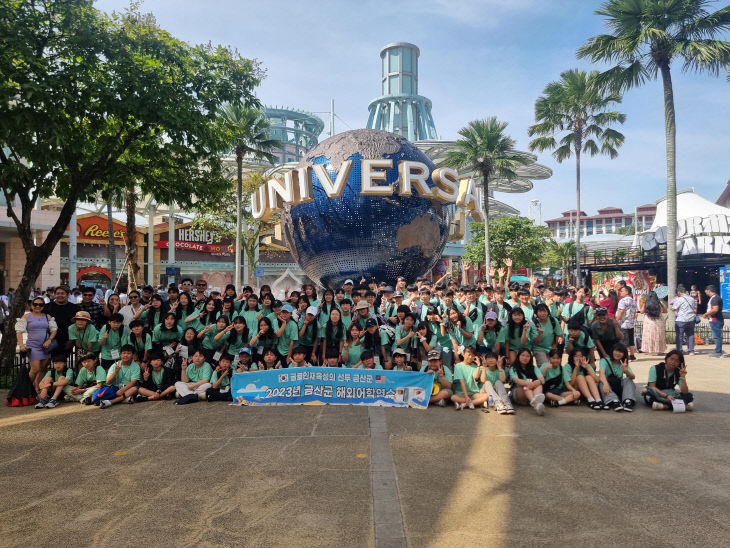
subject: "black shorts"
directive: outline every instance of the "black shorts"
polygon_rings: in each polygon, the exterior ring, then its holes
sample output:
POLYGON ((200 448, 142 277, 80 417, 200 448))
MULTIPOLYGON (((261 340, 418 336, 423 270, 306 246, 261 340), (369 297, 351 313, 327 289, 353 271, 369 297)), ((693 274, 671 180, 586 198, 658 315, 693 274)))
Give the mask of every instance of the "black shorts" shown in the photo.
POLYGON ((624 336, 622 342, 625 346, 629 347, 635 345, 634 328, 620 328, 624 336))
POLYGON ((547 390, 547 394, 548 393, 558 396, 562 396, 562 394, 568 391, 567 388, 563 387, 558 387, 560 388, 552 388, 547 390))

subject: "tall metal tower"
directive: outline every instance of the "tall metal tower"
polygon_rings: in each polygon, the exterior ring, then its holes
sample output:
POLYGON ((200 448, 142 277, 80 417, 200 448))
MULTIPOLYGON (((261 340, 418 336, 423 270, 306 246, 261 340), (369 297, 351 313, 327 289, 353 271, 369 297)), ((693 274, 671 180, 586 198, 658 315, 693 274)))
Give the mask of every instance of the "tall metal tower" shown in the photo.
POLYGON ((535 226, 542 226, 542 208, 541 201, 537 199, 534 199, 529 202, 529 210, 528 217, 532 219, 535 226))
POLYGON ((411 141, 437 139, 436 131, 431 112, 432 103, 429 99, 418 94, 418 59, 420 52, 418 47, 410 43, 399 42, 386 45, 381 50, 380 54, 382 62, 382 96, 369 103, 369 118, 366 127, 370 129, 382 129, 402 136, 411 141))

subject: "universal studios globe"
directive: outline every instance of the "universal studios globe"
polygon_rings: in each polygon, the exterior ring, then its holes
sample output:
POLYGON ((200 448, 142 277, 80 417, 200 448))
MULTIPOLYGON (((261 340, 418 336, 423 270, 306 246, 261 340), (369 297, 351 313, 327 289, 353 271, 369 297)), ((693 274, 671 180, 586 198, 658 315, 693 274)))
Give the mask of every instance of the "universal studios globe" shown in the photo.
POLYGON ((421 197, 415 191, 409 196, 399 196, 398 162, 404 160, 423 162, 430 168, 426 182, 431 189, 434 185, 431 176, 434 166, 430 159, 407 140, 395 134, 380 130, 361 129, 338 134, 322 142, 309 151, 299 167, 323 164, 334 182, 344 160, 353 160, 352 169, 340 198, 329 198, 316 174, 312 175, 313 201, 284 207, 282 224, 285 239, 293 256, 304 272, 316 283, 332 289, 340 287, 348 277, 359 282, 360 277, 373 277, 393 283, 399 275, 410 281, 430 270, 440 258, 448 238, 451 214, 447 204, 421 197), (386 170, 386 180, 379 184, 395 186, 390 196, 362 195, 360 159, 393 159, 393 168, 386 170))

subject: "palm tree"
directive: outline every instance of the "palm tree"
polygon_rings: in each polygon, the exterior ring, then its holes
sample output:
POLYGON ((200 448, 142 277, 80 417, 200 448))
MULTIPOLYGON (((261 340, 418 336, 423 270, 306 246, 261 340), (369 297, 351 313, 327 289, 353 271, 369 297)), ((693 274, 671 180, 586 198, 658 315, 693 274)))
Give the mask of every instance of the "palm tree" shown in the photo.
POLYGON ((548 252, 548 260, 553 263, 560 265, 563 284, 569 283, 569 269, 570 261, 577 256, 576 250, 579 249, 574 240, 570 240, 563 243, 559 243, 554 240, 550 240, 548 252))
POLYGON ((234 283, 239 291, 241 283, 241 259, 242 227, 243 159, 247 156, 253 160, 263 160, 270 164, 274 163, 276 158, 270 151, 276 148, 284 148, 280 141, 270 138, 270 121, 261 110, 241 104, 227 104, 222 108, 221 120, 229 132, 232 145, 235 151, 237 166, 237 218, 234 283))
POLYGON ((717 39, 717 35, 730 27, 730 5, 711 13, 707 9, 711 2, 706 0, 608 0, 595 13, 607 18, 607 24, 614 34, 601 34, 590 39, 578 51, 578 58, 588 57, 594 62, 606 62, 617 65, 601 74, 601 80, 616 90, 625 90, 655 79, 659 73, 662 79, 664 103, 667 176, 667 277, 670 300, 675 296, 677 273, 676 230, 676 127, 672 80, 670 67, 673 60, 682 58, 684 71, 706 71, 716 76, 730 65, 730 42, 717 39))
MULTIPOLYGON (((559 163, 575 154, 576 168, 576 253, 580 250, 580 240, 581 154, 586 153, 591 155, 606 154, 613 158, 617 157, 617 148, 624 143, 624 135, 609 127, 612 123, 623 123, 627 117, 620 112, 607 110, 612 104, 621 102, 621 96, 615 93, 607 93, 600 90, 596 84, 598 70, 590 73, 573 69, 563 72, 559 81, 549 83, 535 103, 535 114, 536 124, 528 128, 528 136, 540 135, 529 143, 530 150, 553 150, 553 156, 559 163), (556 133, 565 132, 561 139, 556 141, 556 133)), ((580 256, 576 254, 575 277, 577 285, 581 285, 580 256)))
POLYGON ((489 280, 490 259, 489 236, 489 181, 494 179, 511 180, 518 178, 518 169, 534 162, 534 156, 515 150, 515 141, 504 133, 508 123, 498 121, 496 117, 490 117, 485 119, 472 121, 465 127, 459 130, 459 134, 462 138, 456 141, 456 149, 448 152, 445 161, 445 165, 458 169, 464 168, 481 175, 481 180, 484 217, 485 272, 489 280))

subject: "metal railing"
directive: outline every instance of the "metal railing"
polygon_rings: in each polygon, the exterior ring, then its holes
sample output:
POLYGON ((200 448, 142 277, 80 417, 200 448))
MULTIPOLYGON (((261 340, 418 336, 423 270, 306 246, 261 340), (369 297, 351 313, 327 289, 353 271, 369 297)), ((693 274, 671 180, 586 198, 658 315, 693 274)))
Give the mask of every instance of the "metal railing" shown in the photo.
MULTIPOLYGON (((28 354, 19 352, 15 354, 12 366, 9 367, 0 365, 0 389, 6 389, 11 387, 17 378, 18 372, 22 366, 29 366, 28 354)), ((68 365, 76 371, 76 352, 71 352, 68 357, 67 360, 68 365)))

